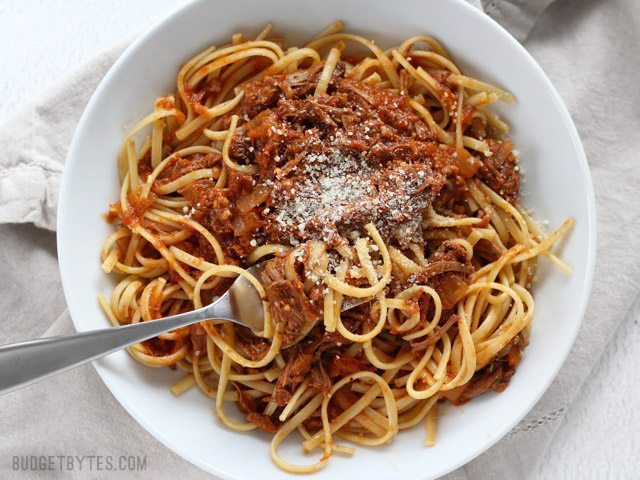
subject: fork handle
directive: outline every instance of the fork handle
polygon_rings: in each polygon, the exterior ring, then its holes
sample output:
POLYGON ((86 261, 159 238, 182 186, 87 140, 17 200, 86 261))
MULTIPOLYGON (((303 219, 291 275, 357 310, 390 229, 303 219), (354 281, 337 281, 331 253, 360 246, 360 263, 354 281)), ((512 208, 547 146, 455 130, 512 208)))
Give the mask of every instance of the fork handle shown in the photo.
POLYGON ((127 325, 119 327, 84 332, 66 336, 51 337, 7 345, 0 347, 0 394, 7 393, 104 356, 121 349, 175 329, 197 322, 216 317, 211 315, 211 309, 205 308, 157 320, 127 325))

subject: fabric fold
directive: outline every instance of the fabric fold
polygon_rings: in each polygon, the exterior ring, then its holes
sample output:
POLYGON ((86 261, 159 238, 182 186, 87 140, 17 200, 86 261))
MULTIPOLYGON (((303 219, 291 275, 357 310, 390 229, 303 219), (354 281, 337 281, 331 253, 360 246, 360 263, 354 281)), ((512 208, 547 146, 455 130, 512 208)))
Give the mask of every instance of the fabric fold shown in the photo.
POLYGON ((102 52, 70 74, 67 78, 50 88, 37 100, 25 108, 0 128, 0 223, 31 223, 41 228, 54 231, 56 226, 56 213, 63 166, 67 151, 77 124, 93 92, 115 60, 135 37, 131 37, 102 52))
POLYGON ((61 166, 20 162, 19 164, 5 168, 0 173, 0 223, 31 223, 40 228, 55 230, 57 201, 62 171, 61 166))
POLYGON ((481 0, 483 10, 505 28, 517 39, 522 42, 526 39, 539 17, 549 5, 556 0, 481 0))

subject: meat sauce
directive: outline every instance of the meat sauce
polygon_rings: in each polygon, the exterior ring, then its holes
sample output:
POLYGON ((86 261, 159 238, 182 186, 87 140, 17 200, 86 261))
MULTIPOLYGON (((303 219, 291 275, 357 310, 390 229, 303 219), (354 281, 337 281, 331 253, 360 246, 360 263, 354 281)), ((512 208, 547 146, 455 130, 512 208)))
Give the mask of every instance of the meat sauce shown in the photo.
MULTIPOLYGON (((192 203, 192 217, 218 236, 230 263, 242 264, 247 255, 259 245, 269 242, 297 245, 311 239, 322 240, 335 247, 362 231, 364 224, 374 223, 387 242, 404 247, 409 243, 423 243, 421 223, 423 212, 431 204, 444 213, 463 213, 466 195, 465 180, 477 176, 510 201, 515 201, 519 192, 519 177, 511 143, 488 140, 492 155, 481 159, 437 141, 434 134, 413 110, 406 95, 394 90, 377 88, 345 77, 346 64, 338 62, 325 95, 314 96, 322 65, 305 71, 268 77, 247 84, 240 104, 223 120, 223 127, 229 124, 232 114, 242 119, 230 146, 230 158, 239 164, 255 164, 260 172, 254 176, 231 171, 225 189, 213 189, 221 161, 212 154, 173 159, 158 180, 159 184, 167 183, 184 174, 202 168, 214 168, 214 179, 200 180, 180 192, 192 203)), ((472 106, 463 112, 469 126, 472 106)), ((203 246, 205 259, 213 254, 203 246)), ((445 78, 441 79, 443 88, 450 90, 445 78)), ((216 89, 208 86, 207 96, 216 89)))
MULTIPOLYGON (((422 233, 423 213, 431 206, 446 215, 465 214, 466 181, 477 177, 513 204, 519 196, 520 178, 511 143, 488 139, 490 156, 475 156, 439 142, 436 136, 413 110, 406 94, 406 78, 401 78, 400 90, 380 89, 345 77, 346 65, 338 62, 325 95, 314 96, 323 65, 297 73, 268 76, 246 85, 242 101, 222 120, 222 128, 228 128, 233 114, 241 120, 228 150, 231 159, 241 165, 257 165, 258 173, 253 176, 229 170, 225 188, 214 188, 220 174, 221 158, 213 154, 174 157, 158 179, 157 185, 164 185, 190 172, 204 168, 214 169, 214 178, 196 181, 179 192, 191 203, 188 215, 214 234, 222 247, 226 262, 244 266, 247 256, 257 247, 270 241, 295 246, 312 239, 325 241, 331 248, 347 243, 361 233, 365 224, 374 223, 387 243, 403 249, 413 242, 430 251, 422 233)), ((269 261, 263 277, 274 322, 282 324, 285 366, 279 376, 272 396, 255 400, 238 389, 240 407, 258 427, 274 432, 279 420, 261 413, 269 400, 283 407, 307 375, 312 389, 327 392, 334 380, 371 366, 367 361, 346 355, 347 342, 341 335, 325 333, 321 323, 321 291, 285 277, 282 257, 269 261)), ((432 286, 441 296, 443 307, 441 323, 430 335, 410 346, 418 355, 452 329, 456 329, 455 303, 462 297, 474 269, 502 254, 495 244, 485 241, 478 243, 473 261, 460 245, 448 244, 428 256, 428 264, 398 288, 417 283, 432 286)), ((527 341, 519 336, 497 359, 475 375, 469 385, 454 392, 449 399, 458 405, 485 391, 504 389, 527 341)), ((237 339, 237 349, 252 359, 261 358, 269 348, 268 342, 240 329, 237 339)), ((197 233, 182 243, 181 248, 198 257, 216 261, 211 246, 197 233)), ((220 85, 207 84, 198 91, 186 89, 186 95, 200 108, 219 93, 220 85)), ((371 321, 367 305, 353 309, 343 321, 352 332, 361 331, 363 322, 371 321)), ((455 87, 438 77, 448 106, 453 107, 456 100, 455 87)), ((195 329, 191 336, 196 356, 204 354, 203 331, 195 329)), ((473 106, 463 109, 463 129, 473 129, 473 106)), ((433 307, 425 297, 418 299, 424 321, 433 307)), ((148 154, 140 163, 140 175, 144 178, 151 173, 148 154)))

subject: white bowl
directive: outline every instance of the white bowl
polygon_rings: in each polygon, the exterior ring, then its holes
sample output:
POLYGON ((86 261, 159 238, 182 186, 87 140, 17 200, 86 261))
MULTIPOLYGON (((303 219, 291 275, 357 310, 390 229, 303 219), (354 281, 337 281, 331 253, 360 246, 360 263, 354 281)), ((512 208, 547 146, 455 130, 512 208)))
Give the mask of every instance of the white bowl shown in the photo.
MULTIPOLYGON (((530 55, 498 24, 461 0, 410 0, 395 2, 360 0, 326 0, 308 3, 289 0, 211 0, 192 3, 151 29, 135 41, 117 61, 96 90, 79 123, 66 161, 58 213, 58 247, 61 275, 67 302, 78 331, 105 328, 108 324, 96 301, 98 291, 108 295, 114 283, 100 269, 99 251, 111 228, 100 215, 117 199, 119 185, 116 166, 117 150, 128 128, 152 109, 155 97, 174 90, 177 69, 188 58, 211 43, 226 43, 233 32, 257 33, 267 22, 273 22, 290 44, 299 44, 338 18, 344 21, 347 29, 374 39, 380 46, 391 46, 414 34, 429 33, 441 41, 464 71, 512 91, 518 98, 516 106, 503 108, 503 114, 512 126, 512 137, 521 153, 525 175, 523 203, 554 228, 570 215, 577 221, 562 249, 562 256, 575 270, 570 278, 549 267, 544 259, 535 291, 536 305, 531 340, 518 370, 505 393, 484 395, 461 408, 447 407, 439 423, 436 447, 424 448, 422 427, 401 434, 388 446, 373 449, 359 448, 352 459, 335 455, 317 478, 348 479, 421 479, 437 477, 473 459, 504 436, 536 403, 557 373, 569 351, 581 323, 592 280, 595 260, 596 232, 594 196, 585 155, 575 127, 556 90, 530 55)), ((269 435, 228 431, 214 419, 211 400, 195 389, 176 399, 167 389, 180 375, 167 369, 153 369, 139 365, 122 351, 94 363, 109 389, 134 418, 162 443, 199 467, 226 479, 292 478, 275 467, 269 458, 269 435)), ((313 461, 300 454, 300 444, 285 445, 282 455, 295 461, 313 461)))

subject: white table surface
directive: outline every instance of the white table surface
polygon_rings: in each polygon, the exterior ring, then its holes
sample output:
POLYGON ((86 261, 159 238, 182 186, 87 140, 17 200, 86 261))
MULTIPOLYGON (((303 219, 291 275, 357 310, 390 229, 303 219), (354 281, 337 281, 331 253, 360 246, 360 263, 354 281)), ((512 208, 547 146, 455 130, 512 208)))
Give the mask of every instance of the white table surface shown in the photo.
MULTIPOLYGON (((55 2, 44 0, 0 0, 0 17, 2 24, 0 31, 0 118, 7 119, 23 105, 34 99, 48 86, 54 83, 97 52, 140 30, 150 23, 183 5, 188 0, 70 0, 55 2)), ((564 419, 536 475, 540 479, 609 478, 640 478, 638 469, 640 445, 638 430, 640 426, 640 410, 637 406, 637 396, 640 392, 640 357, 634 353, 640 345, 640 330, 637 326, 640 315, 640 305, 637 305, 620 328, 611 344, 564 419)))

